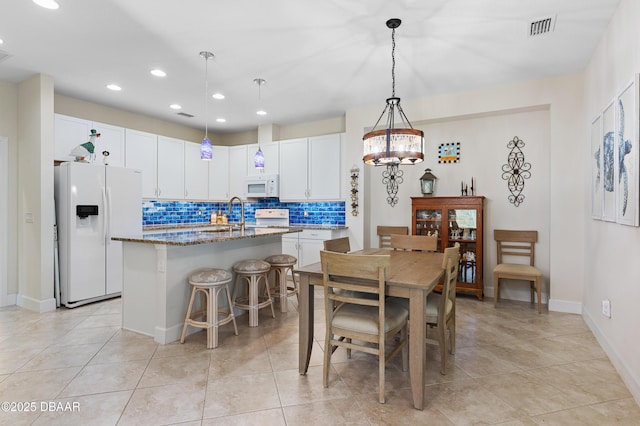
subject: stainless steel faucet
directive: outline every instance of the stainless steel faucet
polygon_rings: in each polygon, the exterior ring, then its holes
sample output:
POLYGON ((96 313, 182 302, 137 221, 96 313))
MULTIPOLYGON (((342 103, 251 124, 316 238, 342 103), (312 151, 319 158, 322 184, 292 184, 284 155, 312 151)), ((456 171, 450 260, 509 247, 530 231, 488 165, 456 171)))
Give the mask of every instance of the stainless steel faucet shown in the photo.
POLYGON ((242 230, 245 226, 244 211, 244 204, 243 200, 239 197, 238 196, 234 196, 229 200, 228 205, 228 210, 227 215, 230 215, 232 211, 232 205, 234 201, 235 200, 239 201, 241 205, 241 211, 240 222, 239 224, 242 230))

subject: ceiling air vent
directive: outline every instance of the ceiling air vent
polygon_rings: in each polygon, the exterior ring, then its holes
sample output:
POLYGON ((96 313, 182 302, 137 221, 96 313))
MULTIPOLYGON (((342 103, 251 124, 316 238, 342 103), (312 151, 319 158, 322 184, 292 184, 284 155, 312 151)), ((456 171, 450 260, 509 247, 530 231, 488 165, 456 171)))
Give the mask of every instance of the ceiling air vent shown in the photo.
POLYGON ((529 25, 530 29, 529 30, 529 34, 531 37, 549 33, 554 31, 556 20, 556 16, 552 17, 549 17, 532 21, 529 25))
POLYGON ((180 112, 176 114, 182 116, 189 118, 193 118, 195 116, 187 113, 181 112, 180 112))

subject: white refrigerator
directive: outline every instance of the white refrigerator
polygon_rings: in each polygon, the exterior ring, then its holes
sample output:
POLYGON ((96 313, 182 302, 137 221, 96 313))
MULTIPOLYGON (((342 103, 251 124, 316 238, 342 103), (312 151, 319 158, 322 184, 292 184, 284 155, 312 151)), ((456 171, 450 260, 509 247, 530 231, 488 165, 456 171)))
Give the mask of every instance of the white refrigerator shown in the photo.
POLYGON ((57 218, 60 284, 60 299, 62 304, 69 308, 108 298, 119 296, 122 290, 123 272, 122 242, 110 240, 112 236, 129 237, 140 237, 142 233, 142 174, 139 170, 77 162, 67 162, 55 167, 55 201, 57 218))

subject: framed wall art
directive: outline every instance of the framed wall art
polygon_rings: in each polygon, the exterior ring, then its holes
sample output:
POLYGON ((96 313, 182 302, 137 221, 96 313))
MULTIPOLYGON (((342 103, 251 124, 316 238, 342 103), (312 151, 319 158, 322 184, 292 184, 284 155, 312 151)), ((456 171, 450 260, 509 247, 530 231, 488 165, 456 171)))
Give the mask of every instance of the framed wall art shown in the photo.
POLYGON ((639 215, 638 186, 639 176, 638 169, 639 165, 638 132, 639 121, 638 114, 638 91, 640 86, 638 82, 639 75, 635 75, 632 81, 628 82, 615 99, 615 110, 616 114, 615 121, 616 126, 614 155, 615 167, 615 196, 616 222, 626 225, 639 226, 639 215))
POLYGON ((616 222, 616 216, 615 177, 615 157, 614 153, 615 137, 615 108, 613 99, 604 109, 602 113, 602 128, 601 157, 601 176, 603 188, 602 195, 602 220, 616 222))
POLYGON ((444 143, 439 145, 438 150, 438 163, 458 163, 460 159, 460 141, 455 143, 444 143))
POLYGON ((591 168, 591 211, 592 219, 602 220, 603 183, 602 178, 601 150, 602 132, 602 116, 598 115, 591 123, 591 154, 590 158, 591 168))

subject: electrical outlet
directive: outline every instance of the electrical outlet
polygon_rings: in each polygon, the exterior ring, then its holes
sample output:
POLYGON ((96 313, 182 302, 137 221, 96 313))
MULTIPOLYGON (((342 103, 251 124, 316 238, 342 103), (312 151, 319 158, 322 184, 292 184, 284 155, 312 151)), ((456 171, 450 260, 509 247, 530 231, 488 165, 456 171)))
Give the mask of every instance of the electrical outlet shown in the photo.
POLYGON ((308 211, 306 210, 304 210, 303 215, 305 217, 309 216, 308 215, 308 211))
POLYGON ((606 299, 605 299, 603 300, 602 301, 602 314, 607 317, 610 318, 611 318, 611 311, 610 300, 606 299))

